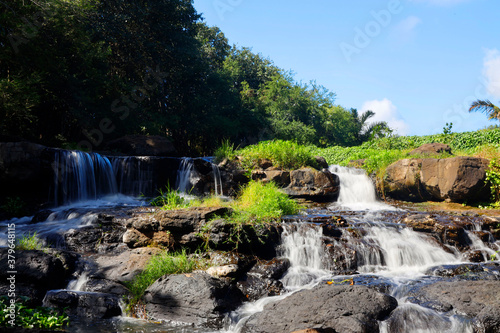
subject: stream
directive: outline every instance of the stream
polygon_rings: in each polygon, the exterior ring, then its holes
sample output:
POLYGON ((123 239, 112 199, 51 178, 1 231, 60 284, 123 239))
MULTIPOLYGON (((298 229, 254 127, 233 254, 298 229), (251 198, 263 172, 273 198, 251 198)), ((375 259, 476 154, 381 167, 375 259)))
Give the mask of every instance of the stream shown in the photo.
MULTIPOLYGON (((372 182, 362 170, 331 165, 330 171, 340 177, 340 192, 338 201, 323 207, 311 209, 301 215, 284 217, 281 251, 281 256, 288 259, 291 265, 281 280, 285 290, 282 295, 262 298, 254 302, 248 302, 227 316, 224 328, 217 332, 234 333, 242 332, 244 325, 251 316, 264 310, 265 306, 284 299, 294 293, 321 284, 348 281, 381 289, 398 300, 398 306, 388 319, 380 322, 380 333, 405 332, 426 332, 473 333, 474 329, 471 319, 452 312, 439 312, 410 301, 413 288, 418 285, 430 284, 441 278, 432 274, 432 267, 463 264, 469 262, 458 249, 450 245, 442 246, 433 238, 399 223, 401 215, 408 214, 405 210, 391 206, 378 200, 372 182), (346 231, 341 237, 332 237, 323 234, 323 229, 317 220, 331 215, 340 216, 354 229, 363 235, 361 239, 346 231), (345 255, 346 275, 336 275, 332 274, 332 261, 328 259, 328 247, 351 251, 345 255), (349 260, 356 261, 356 272, 349 272, 349 260)), ((74 179, 62 179, 52 195, 61 206, 46 213, 45 222, 33 224, 30 217, 0 222, 0 230, 10 223, 16 223, 17 232, 27 234, 35 232, 52 245, 57 245, 57 237, 72 229, 91 225, 96 218, 96 211, 103 209, 125 209, 145 205, 144 200, 124 195, 150 188, 148 181, 149 170, 142 172, 122 171, 117 182, 111 181, 101 184, 86 178, 96 168, 106 169, 108 174, 113 166, 125 170, 125 158, 110 161, 93 155, 89 158, 75 153, 72 158, 67 157, 65 168, 74 168, 74 179), (77 181, 78 185, 77 194, 68 190, 68 183, 77 181), (82 164, 77 160, 83 160, 86 169, 78 170, 82 164)), ((77 322, 71 323, 70 332, 214 332, 210 330, 179 326, 171 327, 120 316, 111 320, 82 325, 77 322)), ((472 232, 467 231, 472 248, 488 260, 500 249, 500 242, 493 239, 489 247, 472 232)), ((188 186, 192 164, 188 158, 181 163, 182 171, 178 174, 177 187, 185 190, 188 186)), ((73 280, 68 286, 68 290, 78 290, 84 281, 73 280)), ((222 194, 219 175, 215 180, 218 194, 222 194)), ((7 246, 6 235, 2 233, 0 246, 7 246)))

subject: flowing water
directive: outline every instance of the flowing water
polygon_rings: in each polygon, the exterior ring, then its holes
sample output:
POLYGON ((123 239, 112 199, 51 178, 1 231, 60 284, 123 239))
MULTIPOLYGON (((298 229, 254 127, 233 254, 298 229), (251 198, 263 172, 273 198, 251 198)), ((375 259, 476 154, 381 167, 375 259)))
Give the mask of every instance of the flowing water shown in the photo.
MULTIPOLYGON (((459 251, 451 247, 445 249, 430 237, 387 219, 387 211, 398 215, 401 211, 378 200, 371 180, 362 170, 333 166, 329 170, 340 177, 340 190, 338 202, 330 204, 322 213, 342 215, 353 226, 363 232, 362 240, 344 232, 341 239, 331 239, 332 244, 350 251, 356 255, 348 260, 356 261, 359 274, 351 276, 334 276, 328 263, 323 230, 317 223, 304 222, 304 217, 283 224, 282 245, 282 256, 289 259, 291 266, 281 280, 286 291, 283 295, 263 298, 254 302, 249 302, 230 314, 223 332, 240 332, 248 318, 258 312, 263 311, 266 305, 283 299, 296 292, 333 279, 341 280, 349 278, 386 281, 391 295, 398 299, 399 305, 389 319, 380 323, 381 333, 407 332, 412 333, 428 332, 467 333, 472 332, 472 325, 468 319, 454 314, 442 313, 408 302, 408 291, 410 285, 433 277, 425 275, 430 267, 445 264, 457 264, 465 261, 459 251)), ((40 235, 61 234, 65 231, 94 223, 97 217, 94 211, 96 207, 111 207, 118 204, 131 206, 143 203, 133 198, 120 195, 120 191, 130 192, 139 191, 148 186, 149 170, 140 165, 129 168, 127 158, 114 158, 110 160, 99 155, 73 152, 65 155, 61 154, 56 157, 61 166, 55 176, 54 197, 56 202, 72 205, 59 207, 48 213, 43 223, 31 224, 32 217, 14 220, 19 232, 36 230, 40 235)), ((109 332, 128 332, 137 331, 160 332, 209 332, 202 329, 165 327, 128 318, 115 318, 110 324, 109 332)), ((182 160, 178 173, 176 188, 187 193, 192 185, 194 162, 187 158, 182 160)), ((490 258, 500 247, 497 240, 495 250, 488 246, 471 230, 467 235, 473 249, 481 252, 485 258, 490 258)), ((68 285, 68 289, 80 290, 87 277, 83 272, 68 285)), ((213 169, 216 194, 222 195, 222 185, 219 171, 213 169)))

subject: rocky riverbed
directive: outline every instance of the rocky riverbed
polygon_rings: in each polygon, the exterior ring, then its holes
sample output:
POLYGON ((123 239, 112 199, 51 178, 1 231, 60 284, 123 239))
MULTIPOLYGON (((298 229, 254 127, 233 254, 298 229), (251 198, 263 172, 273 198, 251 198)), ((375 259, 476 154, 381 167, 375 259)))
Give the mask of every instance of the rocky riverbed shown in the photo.
MULTIPOLYGON (((499 250, 500 220, 495 214, 478 214, 472 211, 438 211, 431 205, 429 211, 413 206, 411 210, 375 211, 352 211, 332 206, 309 209, 307 214, 285 218, 282 224, 271 225, 264 229, 249 229, 238 244, 230 242, 233 226, 221 219, 213 221, 211 217, 220 213, 220 208, 199 208, 175 211, 161 211, 149 207, 100 209, 80 214, 93 217, 86 225, 52 234, 46 233, 48 243, 58 245, 45 251, 18 251, 17 256, 17 293, 29 297, 32 303, 67 309, 80 327, 102 321, 104 327, 124 315, 121 302, 128 293, 126 284, 140 272, 151 257, 164 249, 197 248, 202 244, 208 244, 201 254, 211 262, 211 269, 186 274, 166 276, 158 280, 145 292, 143 312, 135 313, 155 322, 157 331, 169 331, 173 324, 179 333, 185 325, 192 325, 201 331, 238 330, 242 332, 290 332, 312 328, 322 332, 406 332, 410 326, 428 325, 437 332, 451 332, 457 324, 465 332, 498 332, 500 328, 500 264, 495 253, 499 250), (261 311, 242 311, 246 306, 263 303, 261 311), (413 323, 408 319, 412 311, 422 318, 413 323), (425 311, 432 312, 426 320, 425 311)), ((50 212, 41 212, 25 223, 33 229, 51 221, 43 220, 50 212)), ((0 251, 0 267, 8 265, 6 249, 0 251)), ((7 270, 2 269, 1 281, 7 281, 7 270)), ((3 295, 9 286, 4 282, 0 289, 3 295)))

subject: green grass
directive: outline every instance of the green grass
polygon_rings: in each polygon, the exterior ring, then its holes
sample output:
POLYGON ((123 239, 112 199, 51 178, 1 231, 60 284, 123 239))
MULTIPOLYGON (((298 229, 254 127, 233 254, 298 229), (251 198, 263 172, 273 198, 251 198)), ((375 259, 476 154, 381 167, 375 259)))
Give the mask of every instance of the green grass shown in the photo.
POLYGON ((160 195, 152 199, 153 200, 149 203, 153 206, 159 206, 163 208, 161 209, 169 210, 189 207, 190 203, 188 199, 182 197, 179 191, 171 189, 168 185, 165 190, 158 190, 160 195))
POLYGON ((242 149, 236 151, 236 155, 241 156, 241 162, 244 169, 250 170, 255 168, 261 160, 266 159, 271 161, 275 167, 285 169, 297 169, 306 166, 316 167, 316 161, 310 147, 304 146, 291 141, 277 140, 273 140, 271 141, 264 141, 254 145, 248 146, 242 149))
POLYGON ((18 250, 44 250, 46 247, 42 241, 38 237, 36 231, 32 234, 24 235, 17 241, 16 248, 18 250))
POLYGON ((185 251, 178 253, 170 253, 166 251, 158 255, 153 256, 144 269, 133 281, 127 284, 127 286, 131 294, 131 298, 127 307, 128 312, 133 312, 134 307, 140 302, 147 288, 153 284, 156 280, 165 275, 170 274, 176 274, 189 273, 198 268, 203 266, 203 263, 199 260, 190 258, 185 251))
POLYGON ((233 143, 232 143, 228 140, 224 140, 221 145, 222 146, 218 147, 214 153, 216 163, 220 163, 221 162, 225 159, 231 160, 235 159, 236 155, 236 151, 233 143))
MULTIPOLYGON (((17 299, 14 306, 15 310, 15 314, 14 327, 20 327, 32 329, 57 330, 63 329, 69 322, 69 318, 66 314, 58 312, 57 310, 45 307, 37 306, 39 307, 28 307, 24 304, 28 299, 24 297, 17 299)), ((0 327, 13 327, 10 315, 10 305, 11 307, 10 299, 6 296, 0 296, 0 327)))
POLYGON ((276 220, 285 215, 292 215, 298 213, 299 207, 296 201, 290 198, 285 194, 272 182, 268 183, 257 182, 253 181, 246 185, 242 190, 239 196, 231 206, 235 211, 233 220, 240 221, 245 221, 264 222, 272 220, 276 220))

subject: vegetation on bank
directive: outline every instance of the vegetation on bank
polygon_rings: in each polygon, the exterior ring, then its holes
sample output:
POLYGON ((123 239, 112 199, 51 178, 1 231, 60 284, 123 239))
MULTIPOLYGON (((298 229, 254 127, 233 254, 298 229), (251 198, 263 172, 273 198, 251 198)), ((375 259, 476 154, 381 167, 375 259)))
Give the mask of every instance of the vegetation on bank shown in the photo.
POLYGON ((167 250, 161 253, 152 257, 140 274, 136 276, 134 280, 126 284, 131 294, 128 300, 127 309, 129 313, 136 313, 136 308, 141 302, 141 300, 147 288, 153 284, 156 280, 165 275, 170 274, 178 274, 189 273, 197 269, 205 268, 206 264, 203 260, 190 256, 184 251, 173 253, 169 253, 167 250))
POLYGON ((13 306, 10 300, 7 296, 0 296, 0 327, 19 327, 32 329, 53 330, 60 330, 69 324, 69 317, 65 314, 55 309, 40 306, 34 307, 30 307, 26 305, 28 299, 24 297, 17 299, 13 306), (12 312, 15 315, 11 316, 12 312))

